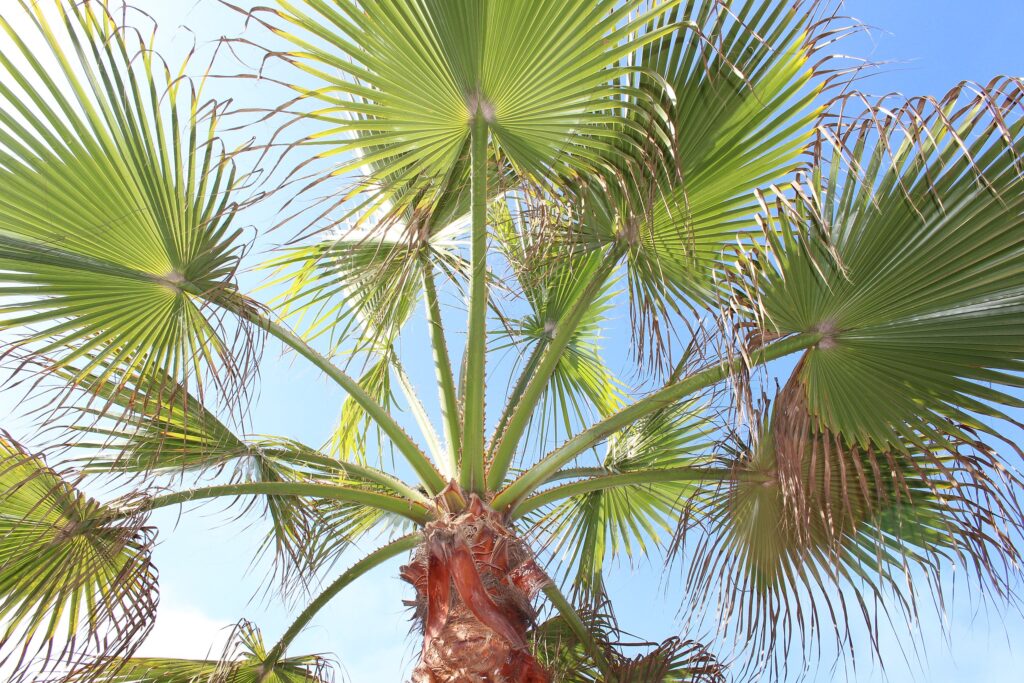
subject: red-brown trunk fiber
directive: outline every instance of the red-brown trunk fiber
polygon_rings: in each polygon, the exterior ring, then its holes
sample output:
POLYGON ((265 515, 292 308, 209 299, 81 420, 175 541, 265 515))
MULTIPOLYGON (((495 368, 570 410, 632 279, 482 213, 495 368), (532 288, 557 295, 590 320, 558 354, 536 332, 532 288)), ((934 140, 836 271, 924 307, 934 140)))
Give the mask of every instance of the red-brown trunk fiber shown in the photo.
MULTIPOLYGON (((426 527, 424 543, 416 550, 410 563, 401 569, 401 576, 416 588, 415 614, 423 627, 424 639, 421 659, 413 674, 412 683, 550 683, 550 678, 531 653, 526 634, 536 615, 531 603, 538 591, 548 580, 525 544, 474 494, 465 508, 451 512, 426 527)), ((448 487, 449 500, 463 498, 456 488, 448 487)))

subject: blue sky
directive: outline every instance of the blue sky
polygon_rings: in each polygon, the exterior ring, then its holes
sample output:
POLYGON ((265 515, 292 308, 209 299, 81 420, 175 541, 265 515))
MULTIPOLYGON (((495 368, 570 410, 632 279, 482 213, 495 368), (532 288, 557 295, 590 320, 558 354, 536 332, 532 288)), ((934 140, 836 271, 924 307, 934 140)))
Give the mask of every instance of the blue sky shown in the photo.
MULTIPOLYGON (((257 622, 271 642, 287 627, 296 605, 285 605, 262 594, 268 563, 250 561, 261 541, 260 523, 251 520, 235 521, 232 514, 210 504, 180 517, 176 511, 161 511, 154 520, 162 529, 155 559, 160 571, 162 598, 156 629, 142 652, 149 655, 201 657, 218 650, 228 627, 243 616, 257 622)), ((850 0, 845 11, 875 28, 835 48, 844 53, 890 63, 861 83, 862 90, 879 95, 894 91, 939 96, 963 78, 984 82, 1001 73, 1024 75, 1019 33, 1024 23, 1024 3, 1019 0, 978 0, 972 4, 955 0, 850 0)), ((922 661, 901 658, 900 645, 905 629, 881 634, 889 681, 1000 682, 1018 678, 1012 672, 1024 670, 1024 653, 1013 653, 1013 644, 1024 637, 1024 621, 1019 614, 1003 614, 1001 607, 982 608, 965 594, 963 581, 944 615, 924 608, 920 628, 928 652, 922 661), (942 637, 941 623, 948 624, 948 640, 942 637)), ((333 652, 353 682, 403 681, 417 649, 401 599, 409 597, 397 575, 397 561, 360 580, 334 601, 292 647, 292 653, 333 652)), ((315 445, 327 437, 344 396, 304 363, 282 354, 277 346, 269 344, 251 420, 254 432, 291 436, 315 445)), ((658 560, 633 567, 622 563, 609 581, 622 627, 652 641, 678 633, 678 571, 665 575, 658 560)), ((237 32, 240 21, 213 1, 134 0, 135 5, 153 14, 159 23, 161 50, 178 53, 191 47, 192 34, 176 28, 183 24, 192 28, 201 45, 220 34, 237 32)), ((864 683, 887 680, 864 654, 856 670, 834 670, 826 650, 823 666, 811 669, 808 681, 850 680, 864 683)), ((431 363, 424 349, 422 332, 404 340, 408 366, 423 395, 433 396, 431 363)), ((625 349, 615 347, 615 337, 609 340, 608 356, 613 366, 624 365, 625 349)), ((17 412, 14 394, 0 394, 0 413, 17 412)), ((31 444, 32 438, 16 433, 30 424, 14 416, 4 426, 31 444)), ((254 213, 245 222, 257 227, 274 222, 274 215, 254 213)), ((247 285, 259 282, 255 275, 245 275, 247 285)), ((256 135, 270 134, 272 127, 264 126, 256 135)))

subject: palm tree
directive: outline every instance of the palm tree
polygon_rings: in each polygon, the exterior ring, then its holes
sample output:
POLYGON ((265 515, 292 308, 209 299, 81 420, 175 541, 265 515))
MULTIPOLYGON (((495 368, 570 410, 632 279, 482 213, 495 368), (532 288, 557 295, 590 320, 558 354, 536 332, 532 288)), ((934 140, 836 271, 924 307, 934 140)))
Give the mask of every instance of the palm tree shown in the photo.
MULTIPOLYGON (((416 683, 722 680, 724 668, 710 653, 738 642, 737 672, 784 666, 791 645, 807 650, 825 632, 851 650, 850 622, 914 616, 921 593, 941 599, 943 569, 966 566, 973 586, 1011 600, 1019 566, 1020 486, 1002 429, 1019 415, 1024 355, 1024 83, 1014 77, 957 86, 946 98, 871 101, 850 89, 850 74, 821 50, 850 30, 830 6, 779 0, 285 0, 248 14, 251 24, 269 29, 266 58, 286 61, 292 97, 264 115, 302 131, 275 160, 288 174, 271 195, 328 198, 285 219, 304 235, 270 259, 272 299, 263 304, 236 286, 247 245, 234 222, 255 179, 243 150, 226 149, 218 130, 230 105, 203 101, 201 87, 161 61, 145 38, 99 0, 17 1, 0 10, 7 38, 0 59, 0 324, 16 375, 61 386, 48 418, 76 448, 45 460, 8 434, 0 442, 0 618, 7 664, 67 680, 143 683, 307 681, 329 675, 325 659, 288 653, 295 636, 341 591, 389 559, 409 553, 402 573, 423 638, 416 683), (272 646, 246 621, 221 661, 136 658, 158 603, 149 512, 217 498, 270 519, 270 547, 286 589, 307 589, 358 541, 384 534, 386 542, 326 583, 272 646), (623 649, 602 579, 610 558, 634 552, 674 558, 689 566, 681 603, 697 624, 705 614, 722 624, 714 647, 674 638, 633 657, 623 649), (281 341, 348 393, 334 437, 321 448, 238 428, 267 336, 281 341), (436 374, 437 400, 416 393, 399 340, 422 302, 436 374), (601 335, 627 339, 614 314, 628 307, 637 386, 628 389, 601 357, 601 335), (760 367, 789 355, 797 360, 788 380, 770 399, 752 400, 760 367), (102 475, 126 482, 123 496, 101 502, 78 490, 82 478, 102 475), (465 351, 458 353, 444 298, 465 302, 465 351), (403 406, 423 435, 415 440, 399 420, 403 406), (373 454, 386 446, 398 457, 396 468, 373 454), (539 595, 554 611, 539 621, 539 595)), ((276 140, 257 142, 261 161, 277 153, 276 140)))

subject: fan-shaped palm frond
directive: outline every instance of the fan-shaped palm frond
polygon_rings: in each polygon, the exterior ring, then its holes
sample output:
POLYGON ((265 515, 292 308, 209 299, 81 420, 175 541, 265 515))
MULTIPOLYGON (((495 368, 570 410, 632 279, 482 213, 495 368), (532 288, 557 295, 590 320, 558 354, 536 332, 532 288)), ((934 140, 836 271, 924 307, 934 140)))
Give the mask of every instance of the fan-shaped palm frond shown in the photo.
MULTIPOLYGON (((966 442, 953 435, 933 436, 947 425, 939 425, 899 448, 862 448, 817 425, 808 410, 799 370, 779 395, 758 439, 739 448, 730 463, 731 475, 720 487, 708 487, 695 501, 701 536, 690 562, 687 592, 693 605, 704 608, 717 603, 724 628, 756 656, 751 665, 764 665, 763 657, 782 667, 794 638, 805 648, 830 631, 836 634, 841 649, 856 650, 850 636, 850 621, 861 616, 874 634, 876 622, 901 611, 909 622, 916 620, 922 572, 931 591, 941 591, 941 570, 950 565, 971 569, 977 581, 1003 595, 1009 590, 1008 576, 1021 558, 1013 540, 1021 533, 1020 480, 1004 467, 999 457, 978 440, 966 442)), ((694 530, 680 527, 680 541, 694 530)))
POLYGON ((555 478, 573 480, 550 487, 528 499, 520 506, 518 514, 525 515, 529 535, 536 535, 543 546, 549 549, 555 562, 571 577, 573 590, 588 602, 601 599, 604 591, 603 574, 605 562, 623 553, 631 558, 636 554, 645 556, 671 534, 681 516, 686 516, 690 497, 701 490, 701 479, 705 474, 713 481, 720 477, 717 472, 705 472, 712 444, 701 407, 693 402, 684 402, 667 408, 633 425, 617 435, 611 442, 601 467, 568 469, 555 478), (610 480, 617 477, 623 481, 611 486, 610 480))
POLYGON ((464 265, 457 252, 461 237, 459 224, 452 224, 421 241, 414 235, 409 235, 403 223, 387 221, 364 229, 337 230, 316 244, 292 249, 267 265, 278 271, 267 285, 285 284, 287 289, 274 299, 287 316, 298 316, 309 340, 329 332, 332 349, 343 341, 354 342, 356 350, 386 347, 394 342, 417 304, 422 286, 422 263, 428 254, 454 272, 464 271, 464 265))
POLYGON ((83 376, 73 366, 64 373, 69 380, 77 377, 77 387, 89 394, 82 402, 70 405, 62 411, 73 446, 88 455, 80 455, 75 463, 86 473, 157 474, 197 474, 218 472, 233 462, 252 453, 252 449, 198 399, 189 393, 185 386, 168 377, 109 377, 97 371, 83 376))
POLYGON ((810 140, 816 113, 814 103, 826 83, 818 74, 826 70, 827 60, 814 64, 819 34, 830 26, 819 22, 814 3, 749 0, 680 3, 655 21, 655 29, 677 23, 694 27, 690 30, 672 32, 644 47, 640 60, 640 88, 672 92, 673 100, 664 102, 673 126, 672 167, 658 167, 649 179, 637 181, 640 200, 619 208, 618 238, 629 245, 627 272, 640 359, 661 357, 671 319, 685 301, 712 306, 721 296, 715 273, 732 261, 735 244, 750 242, 757 231, 755 190, 786 180, 796 168, 810 140))
POLYGON ((68 675, 62 683, 325 683, 333 679, 328 661, 318 655, 275 658, 269 671, 265 670, 268 654, 260 630, 250 622, 243 621, 235 628, 221 660, 201 660, 146 658, 135 658, 105 662, 103 671, 92 667, 85 667, 68 675))
POLYGON ((626 642, 606 603, 582 612, 581 619, 605 654, 604 671, 600 668, 563 616, 555 616, 536 626, 531 633, 531 640, 539 659, 551 674, 553 683, 724 683, 723 668, 703 645, 694 641, 671 638, 659 643, 626 642), (633 649, 641 649, 641 654, 633 655, 633 649))
POLYGON ((1024 253, 1024 181, 1021 174, 1024 133, 1021 103, 1024 92, 1021 82, 1009 78, 963 96, 959 87, 939 102, 915 100, 897 108, 877 105, 855 120, 840 119, 820 142, 821 158, 796 199, 778 204, 776 215, 782 235, 775 243, 778 262, 754 285, 760 292, 750 297, 764 314, 766 331, 772 335, 815 329, 826 337, 802 362, 801 378, 810 411, 831 430, 860 445, 897 445, 945 419, 978 424, 968 413, 1000 416, 993 404, 1021 407, 1022 402, 997 386, 1020 387, 1024 339, 1024 271, 1019 265, 1024 253))
POLYGON ((138 501, 123 499, 104 505, 82 494, 38 458, 28 454, 6 435, 0 435, 0 619, 4 624, 1 655, 7 659, 20 650, 19 665, 45 649, 50 664, 75 663, 85 650, 116 657, 130 655, 148 632, 158 599, 156 574, 149 560, 155 531, 145 525, 145 514, 131 512, 138 501))
POLYGON ((649 20, 673 3, 645 3, 640 0, 587 2, 539 1, 528 6, 514 2, 430 2, 425 0, 324 3, 318 0, 282 2, 273 26, 296 46, 288 58, 315 78, 315 86, 294 88, 323 105, 313 115, 324 127, 308 141, 328 148, 320 157, 357 152, 352 163, 342 163, 335 174, 364 167, 392 200, 417 196, 448 176, 466 153, 472 119, 483 116, 497 149, 522 171, 543 176, 560 175, 575 170, 607 167, 606 159, 617 151, 609 122, 627 123, 621 113, 630 103, 627 58, 645 43, 672 29, 650 26, 649 20))
MULTIPOLYGON (((76 448, 96 451, 75 461, 84 474, 121 474, 149 480, 164 475, 218 476, 226 473, 232 483, 330 482, 383 491, 401 491, 399 495, 417 497, 416 493, 396 478, 381 471, 339 461, 291 439, 263 436, 242 438, 235 433, 182 387, 169 380, 155 380, 148 385, 135 382, 107 381, 104 385, 94 373, 82 382, 82 388, 97 399, 111 402, 105 409, 67 407, 64 413, 78 418, 69 427, 79 437, 72 443, 76 448)), ((286 586, 332 562, 351 543, 389 517, 383 511, 356 502, 310 498, 291 495, 268 495, 249 500, 239 510, 240 517, 257 508, 271 523, 263 549, 273 549, 275 564, 286 586)))
POLYGON ((238 182, 231 162, 218 148, 215 132, 220 111, 213 105, 203 107, 190 82, 176 78, 131 31, 118 26, 101 1, 30 3, 19 0, 20 12, 46 54, 37 54, 5 18, 0 23, 8 38, 0 58, 0 179, 6 195, 0 207, 0 329, 23 331, 18 343, 40 354, 58 354, 58 367, 88 357, 80 371, 132 372, 147 376, 158 372, 195 383, 210 368, 221 378, 236 379, 247 372, 248 354, 236 357, 232 350, 235 334, 210 313, 207 301, 222 300, 242 309, 248 304, 235 292, 232 278, 239 258, 238 231, 230 227, 234 206, 229 192, 238 182))

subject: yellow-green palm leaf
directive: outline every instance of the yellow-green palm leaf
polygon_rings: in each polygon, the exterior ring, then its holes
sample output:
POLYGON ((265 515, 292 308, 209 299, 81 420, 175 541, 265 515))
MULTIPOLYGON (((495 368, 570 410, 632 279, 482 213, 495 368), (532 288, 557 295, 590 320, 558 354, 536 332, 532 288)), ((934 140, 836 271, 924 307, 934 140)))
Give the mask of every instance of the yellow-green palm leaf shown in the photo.
POLYGON ((220 660, 201 660, 150 658, 132 658, 104 663, 103 670, 88 666, 72 673, 65 679, 67 683, 188 683, 324 683, 332 679, 328 662, 322 656, 312 655, 276 658, 267 674, 265 664, 268 660, 268 653, 259 628, 244 620, 236 629, 224 657, 220 660))
POLYGON ((999 405, 1020 408, 1024 403, 1000 387, 1021 387, 1024 351, 1024 197, 1021 161, 1024 150, 1024 121, 1019 104, 1024 90, 1019 80, 1007 78, 964 97, 958 88, 941 101, 915 100, 900 108, 872 107, 860 118, 840 121, 820 143, 825 151, 795 199, 779 202, 777 229, 784 235, 773 243, 780 260, 748 292, 769 334, 818 331, 825 339, 807 354, 800 373, 810 411, 830 429, 862 445, 898 444, 946 417, 976 425, 969 412, 1000 416, 999 405))
POLYGON ((148 632, 157 602, 157 578, 149 558, 155 530, 144 525, 144 515, 133 514, 131 499, 102 504, 82 494, 38 458, 28 454, 6 436, 0 435, 0 622, 4 623, 0 656, 26 662, 46 647, 50 663, 73 662, 90 650, 113 656, 129 655, 148 632))
POLYGON ((621 139, 632 68, 624 63, 625 58, 667 29, 651 27, 648 21, 673 3, 608 0, 539 0, 528 3, 500 0, 494 2, 417 0, 327 3, 323 0, 280 0, 273 27, 295 44, 289 58, 316 78, 317 86, 299 90, 323 105, 312 114, 325 126, 307 141, 328 147, 320 156, 355 153, 354 161, 340 164, 337 174, 363 167, 377 180, 386 180, 386 195, 414 197, 448 176, 465 155, 472 121, 478 114, 486 120, 496 148, 523 172, 550 178, 581 169, 607 169, 622 150, 614 141, 621 139), (611 131, 612 122, 619 122, 619 133, 611 131))
POLYGON ((19 330, 21 344, 36 353, 56 356, 57 367, 88 356, 80 371, 120 368, 145 375, 161 371, 179 379, 196 381, 211 367, 230 378, 243 370, 231 358, 231 343, 203 299, 237 299, 231 282, 238 258, 237 231, 231 227, 235 171, 214 137, 219 112, 212 106, 201 107, 192 84, 175 78, 132 32, 120 30, 102 0, 74 3, 61 0, 29 3, 20 1, 4 7, 5 16, 20 15, 28 30, 16 31, 5 17, 0 22, 6 38, 0 60, 0 304, 0 330, 19 330), (41 54, 25 40, 45 46, 41 54))

